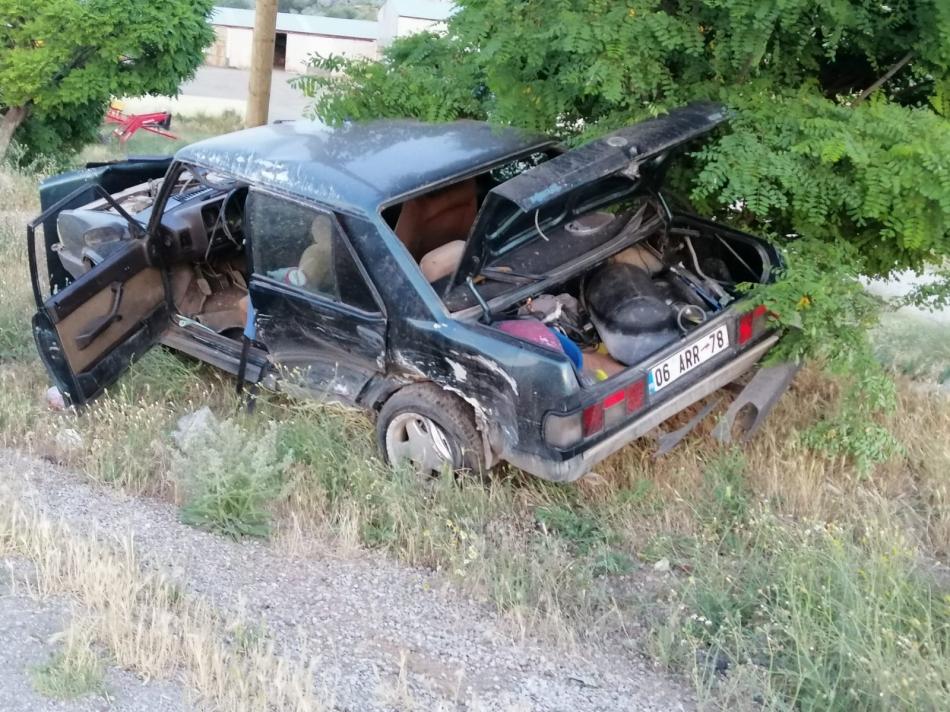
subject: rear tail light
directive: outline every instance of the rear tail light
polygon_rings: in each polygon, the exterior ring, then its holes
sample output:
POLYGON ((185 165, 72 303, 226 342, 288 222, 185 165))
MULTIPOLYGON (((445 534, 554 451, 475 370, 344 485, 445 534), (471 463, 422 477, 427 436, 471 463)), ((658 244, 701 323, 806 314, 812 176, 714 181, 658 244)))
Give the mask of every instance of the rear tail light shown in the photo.
POLYGON ((626 398, 626 390, 622 389, 615 392, 606 397, 603 401, 603 406, 604 410, 612 408, 617 405, 624 403, 626 398))
POLYGON ((605 422, 605 415, 603 403, 598 403, 584 409, 582 413, 582 434, 585 438, 595 434, 603 430, 605 422))
POLYGON ((560 415, 550 414, 544 419, 543 433, 545 442, 558 449, 566 449, 578 443, 583 439, 582 426, 582 413, 576 413, 568 415, 560 415))
POLYGON ((646 385, 645 379, 633 383, 626 388, 626 409, 628 414, 635 412, 641 409, 645 403, 646 385))
POLYGON ((763 331, 765 326, 767 310, 764 305, 759 305, 752 310, 741 315, 739 319, 738 340, 739 344, 743 345, 750 341, 753 337, 760 335, 763 331))
POLYGON ((558 415, 552 414, 547 417, 544 424, 544 438, 550 445, 563 449, 576 444, 582 440, 591 437, 620 423, 628 416, 641 409, 645 405, 646 380, 642 379, 621 389, 614 391, 598 402, 586 407, 582 411, 566 415, 558 415))

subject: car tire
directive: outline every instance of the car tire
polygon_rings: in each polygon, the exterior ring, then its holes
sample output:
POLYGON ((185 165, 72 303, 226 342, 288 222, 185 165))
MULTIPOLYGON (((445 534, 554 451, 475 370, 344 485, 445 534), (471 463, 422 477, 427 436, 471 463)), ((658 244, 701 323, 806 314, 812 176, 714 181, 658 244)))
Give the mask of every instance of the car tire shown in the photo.
POLYGON ((377 443, 385 461, 394 467, 407 462, 421 475, 427 478, 436 477, 448 469, 457 474, 480 476, 486 472, 482 435, 476 427, 472 408, 458 397, 431 383, 406 386, 388 399, 380 410, 377 421, 377 443))

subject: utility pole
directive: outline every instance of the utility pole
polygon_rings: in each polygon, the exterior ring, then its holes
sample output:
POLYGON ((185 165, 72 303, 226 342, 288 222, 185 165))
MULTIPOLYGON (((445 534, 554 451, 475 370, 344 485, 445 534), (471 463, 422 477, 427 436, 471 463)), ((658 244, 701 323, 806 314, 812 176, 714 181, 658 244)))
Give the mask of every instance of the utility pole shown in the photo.
POLYGON ((267 124, 275 43, 277 12, 277 0, 256 0, 256 9, 248 95, 245 124, 247 128, 267 124))

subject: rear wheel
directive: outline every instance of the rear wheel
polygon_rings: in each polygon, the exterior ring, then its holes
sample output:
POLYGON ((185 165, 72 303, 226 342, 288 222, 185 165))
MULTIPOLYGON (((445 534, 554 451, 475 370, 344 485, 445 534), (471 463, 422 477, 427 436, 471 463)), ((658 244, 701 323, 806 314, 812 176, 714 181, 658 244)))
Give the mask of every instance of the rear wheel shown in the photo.
POLYGON ((405 387, 390 398, 381 409, 377 423, 377 438, 380 449, 387 462, 395 466, 409 466, 425 478, 435 477, 447 472, 456 472, 480 474, 486 469, 481 436, 475 424, 472 409, 460 399, 433 384, 420 384, 405 387))

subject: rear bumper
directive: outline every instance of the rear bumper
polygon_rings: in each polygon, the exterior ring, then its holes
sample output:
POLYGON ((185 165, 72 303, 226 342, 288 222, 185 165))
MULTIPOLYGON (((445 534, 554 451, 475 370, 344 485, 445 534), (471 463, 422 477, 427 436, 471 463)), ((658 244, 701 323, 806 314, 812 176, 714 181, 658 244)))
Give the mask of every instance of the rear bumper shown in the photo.
POLYGON ((503 454, 502 458, 517 467, 543 479, 560 482, 571 482, 585 474, 595 465, 690 405, 732 382, 754 366, 779 339, 779 334, 773 334, 747 351, 741 353, 719 369, 706 375, 692 386, 653 408, 609 437, 570 459, 559 461, 515 451, 503 454))

